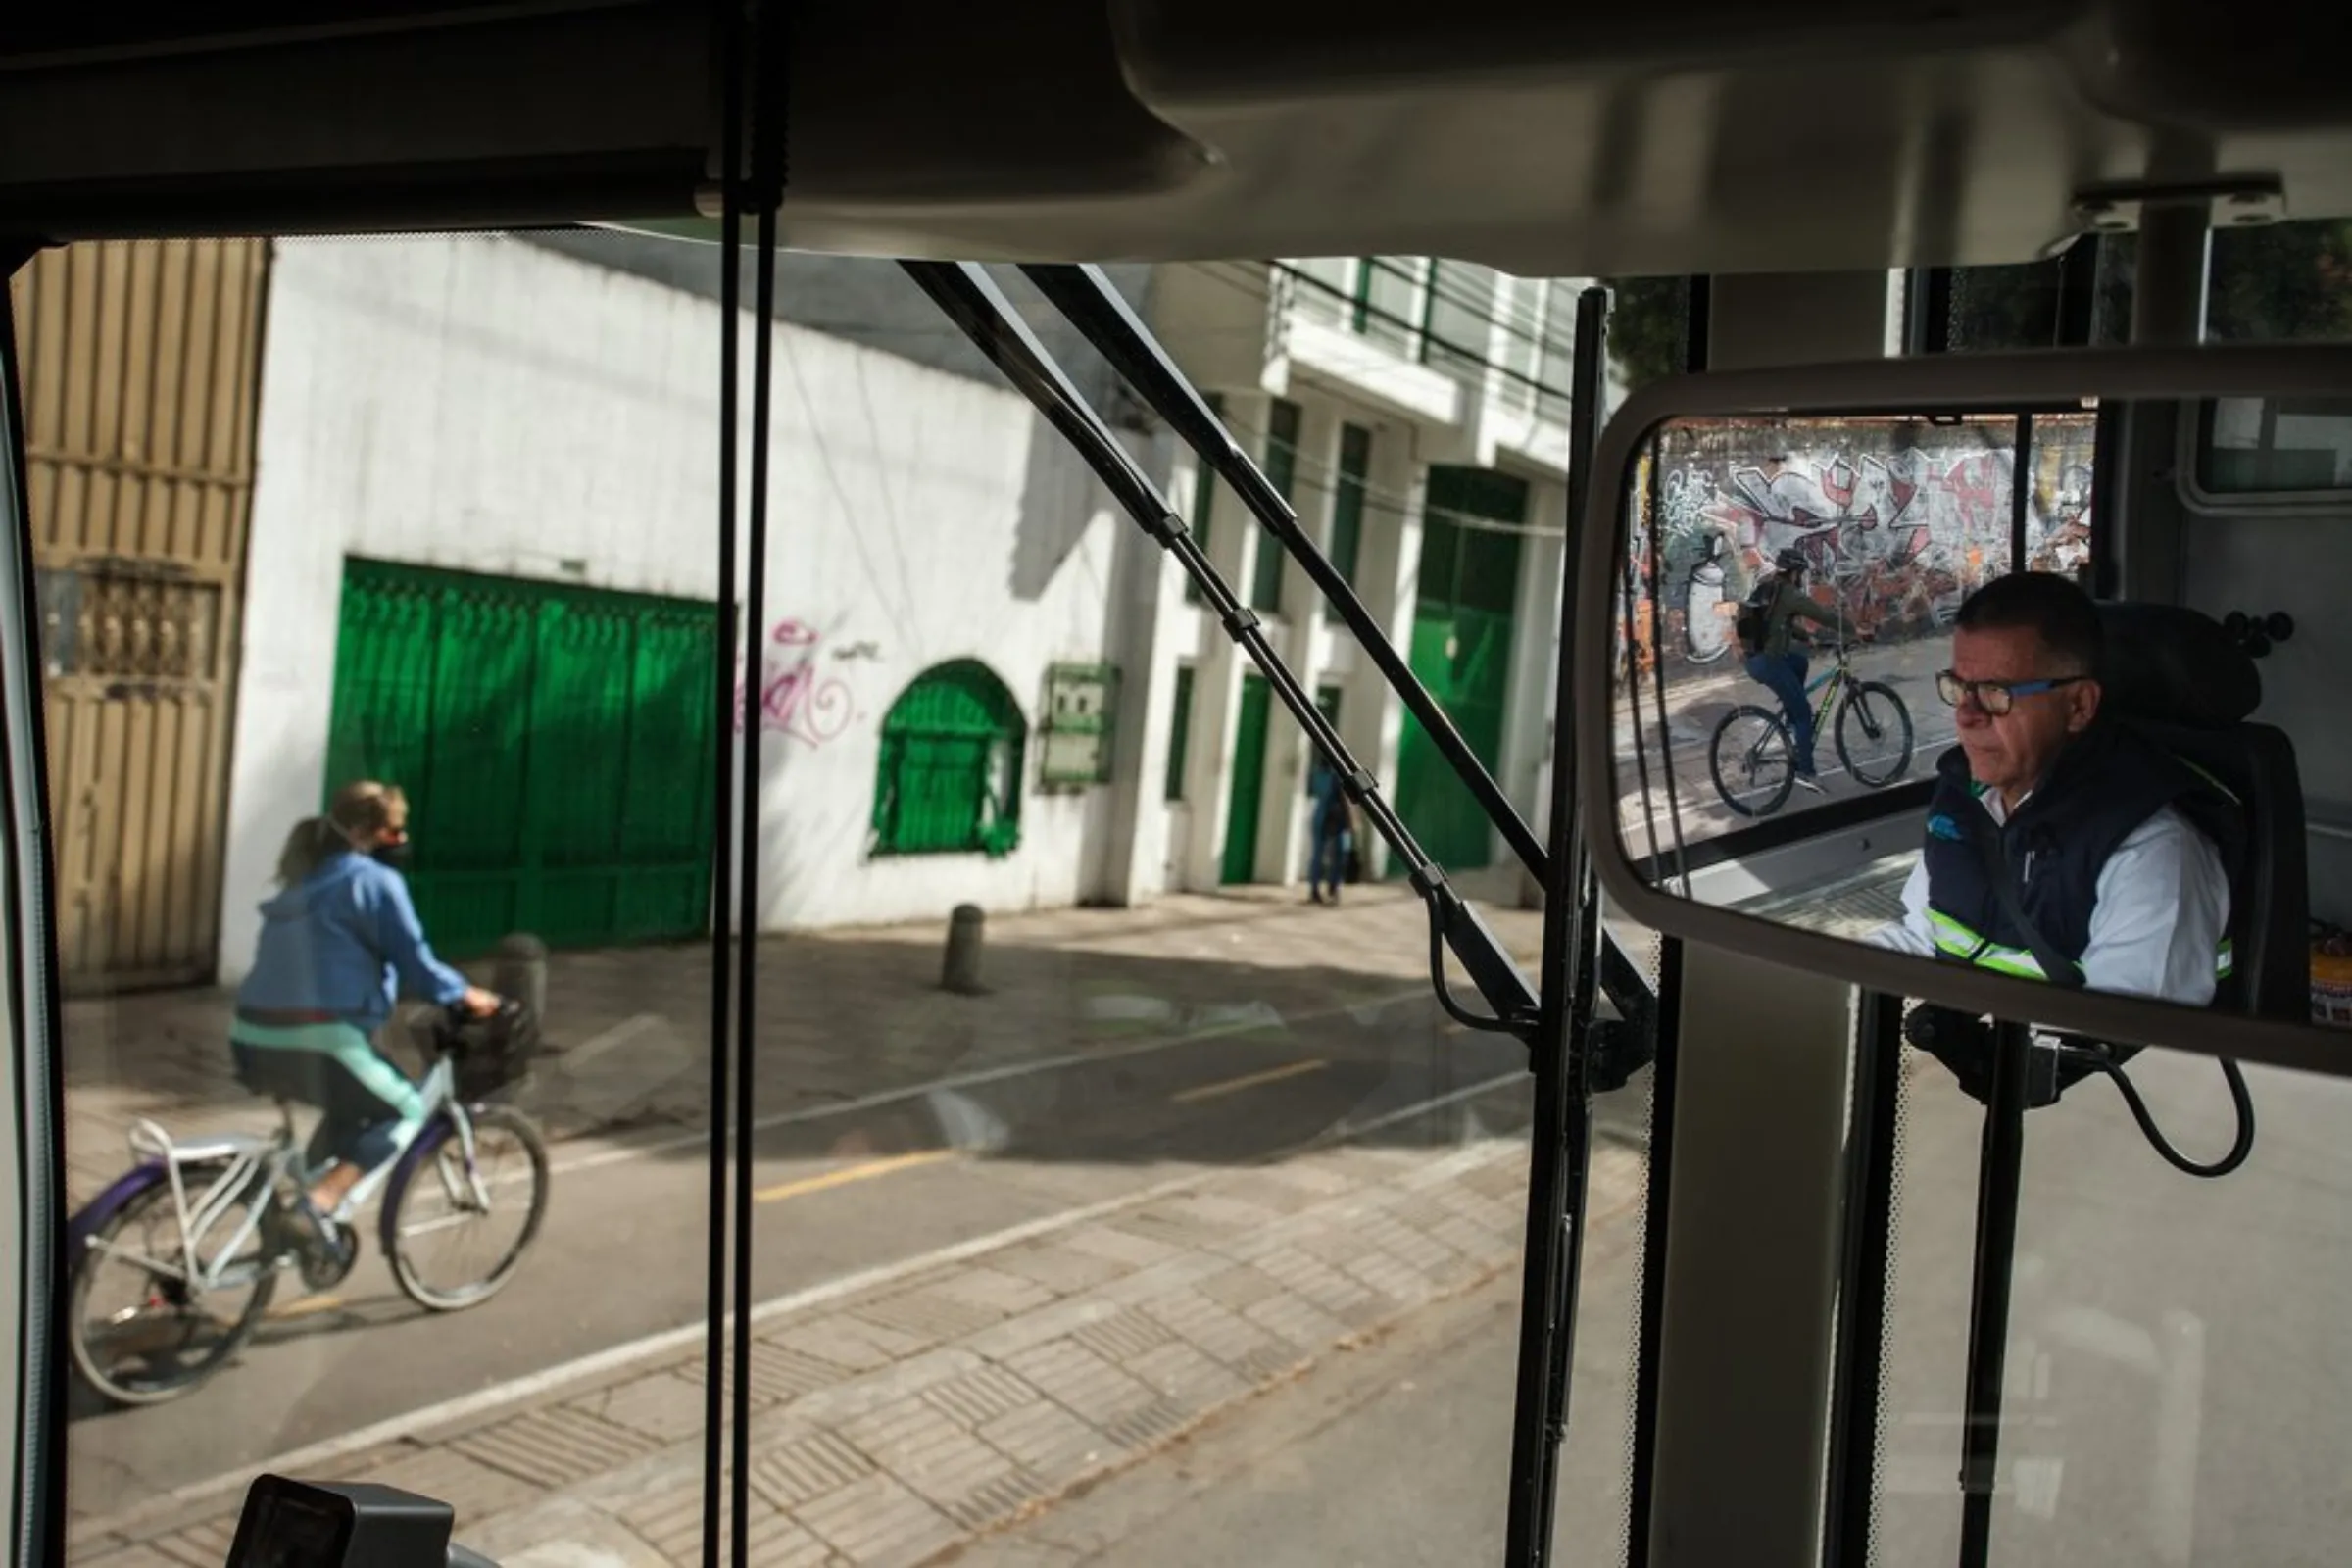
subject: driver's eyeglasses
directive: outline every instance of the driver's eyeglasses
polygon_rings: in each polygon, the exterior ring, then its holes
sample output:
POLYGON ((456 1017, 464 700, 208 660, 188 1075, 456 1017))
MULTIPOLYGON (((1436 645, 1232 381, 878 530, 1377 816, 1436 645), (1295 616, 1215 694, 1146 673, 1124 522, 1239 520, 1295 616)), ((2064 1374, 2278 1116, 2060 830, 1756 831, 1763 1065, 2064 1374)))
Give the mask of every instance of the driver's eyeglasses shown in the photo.
POLYGON ((2009 713, 2016 698, 2034 695, 2066 686, 2087 678, 2081 675, 2011 682, 1963 680, 1950 670, 1943 670, 1936 675, 1936 686, 1939 697, 1947 706, 1958 708, 1964 699, 1972 697, 1985 713, 1996 716, 2009 713))

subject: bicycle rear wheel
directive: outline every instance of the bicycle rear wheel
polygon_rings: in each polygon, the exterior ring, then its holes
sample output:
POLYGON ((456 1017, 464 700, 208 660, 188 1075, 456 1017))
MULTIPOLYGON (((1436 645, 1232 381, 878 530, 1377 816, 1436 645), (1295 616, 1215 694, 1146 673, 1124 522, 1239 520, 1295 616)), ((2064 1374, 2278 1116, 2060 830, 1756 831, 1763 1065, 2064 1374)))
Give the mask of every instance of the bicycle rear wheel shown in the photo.
POLYGON ((1793 789, 1794 774, 1791 745, 1786 725, 1777 713, 1756 705, 1738 706, 1718 723, 1710 742, 1709 762, 1713 783, 1726 806, 1740 815, 1755 817, 1771 815, 1785 804, 1793 789))
POLYGON ((432 1311, 455 1311, 475 1305, 499 1292, 514 1275, 543 1221, 551 1177, 544 1139, 530 1118, 507 1106, 483 1105, 468 1108, 474 1147, 469 1160, 453 1117, 444 1112, 421 1132, 389 1183, 383 1204, 382 1242, 396 1283, 406 1296, 432 1311))
MULTIPOLYGON (((256 1179, 198 1239, 198 1267, 208 1271, 220 1264, 220 1283, 206 1291, 186 1281, 179 1213, 170 1184, 160 1179, 125 1201, 95 1235, 75 1264, 66 1326, 70 1359, 85 1385, 114 1403, 134 1406, 164 1403, 196 1388, 220 1370, 256 1332, 275 1292, 272 1227, 265 1210, 270 1199, 266 1180, 256 1179), (208 1239, 236 1250, 225 1258, 203 1250, 208 1239)), ((192 1200, 225 1175, 227 1165, 191 1165, 181 1169, 192 1200)))
POLYGON ((1914 742, 1913 724, 1904 703, 1889 686, 1877 682, 1854 683, 1838 715, 1834 731, 1838 754, 1848 774, 1867 787, 1883 787, 1903 776, 1911 760, 1914 742))

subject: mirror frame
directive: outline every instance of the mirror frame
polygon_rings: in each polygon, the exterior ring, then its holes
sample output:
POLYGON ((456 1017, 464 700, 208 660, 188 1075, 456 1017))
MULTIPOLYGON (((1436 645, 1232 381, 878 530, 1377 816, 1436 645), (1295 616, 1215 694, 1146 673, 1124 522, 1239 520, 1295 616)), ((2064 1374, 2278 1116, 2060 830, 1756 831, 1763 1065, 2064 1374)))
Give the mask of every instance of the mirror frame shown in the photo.
POLYGON ((2295 344, 2056 350, 1900 358, 1684 375, 1652 384, 1630 396, 1603 431, 1577 550, 1572 611, 1574 741, 1583 832, 1603 889, 1625 915, 1664 934, 1844 981, 1863 990, 1917 999, 2089 1037, 2352 1077, 2352 1034, 2308 1022, 2254 1018, 2145 998, 2071 989, 1882 949, 1848 939, 1780 926, 1760 917, 1685 899, 1643 882, 1620 838, 1613 747, 1613 638, 1620 522, 1632 493, 1637 459, 1658 428, 1676 419, 1713 416, 1877 416, 1924 413, 2004 413, 2020 406, 2289 395, 2352 397, 2352 345, 2295 344))

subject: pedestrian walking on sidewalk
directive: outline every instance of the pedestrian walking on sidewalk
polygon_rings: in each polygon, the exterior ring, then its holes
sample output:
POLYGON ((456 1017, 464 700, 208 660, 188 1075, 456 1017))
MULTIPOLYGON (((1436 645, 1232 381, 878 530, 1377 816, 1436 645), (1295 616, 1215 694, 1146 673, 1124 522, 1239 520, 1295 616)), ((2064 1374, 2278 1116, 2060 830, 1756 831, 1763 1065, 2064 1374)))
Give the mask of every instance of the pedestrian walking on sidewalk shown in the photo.
POLYGON ((1311 827, 1310 899, 1316 904, 1339 903, 1342 882, 1349 875, 1354 850, 1354 809, 1337 776, 1327 763, 1318 760, 1312 782, 1314 804, 1311 827), (1328 884, 1328 902, 1323 892, 1328 884))

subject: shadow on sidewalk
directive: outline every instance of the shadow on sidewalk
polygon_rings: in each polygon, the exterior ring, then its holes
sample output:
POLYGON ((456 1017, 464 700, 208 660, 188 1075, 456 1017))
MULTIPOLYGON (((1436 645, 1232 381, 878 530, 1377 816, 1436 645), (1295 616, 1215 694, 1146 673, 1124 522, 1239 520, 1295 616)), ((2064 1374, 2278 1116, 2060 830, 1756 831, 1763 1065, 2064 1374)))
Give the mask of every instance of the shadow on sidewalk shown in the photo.
MULTIPOLYGON (((1339 908, 1313 908, 1292 894, 1172 898, 1142 910, 1067 910, 1003 919, 987 945, 981 996, 941 990, 941 924, 763 938, 755 1006, 756 1099, 763 1157, 867 1157, 944 1146, 1037 1160, 1239 1160, 1523 1068, 1525 1052, 1509 1037, 1473 1034, 1445 1019, 1431 991, 1422 906, 1396 888, 1354 888, 1339 908), (1267 1073, 1264 1086, 1217 1087, 1267 1073)), ((549 1054, 511 1099, 561 1141, 594 1138, 700 1161, 710 1095, 710 950, 700 944, 555 955, 549 974, 549 1054)), ((230 999, 216 990, 80 1003, 69 1011, 66 1047, 68 1152, 77 1197, 128 1162, 123 1137, 132 1119, 152 1116, 175 1133, 269 1127, 274 1112, 233 1081, 224 1043, 230 999)), ((1541 936, 1538 915, 1500 908, 1490 916, 1527 963, 1541 936)), ((386 1031, 386 1050, 416 1074, 423 1064, 398 1024, 386 1031)), ((1475 994, 1455 971, 1456 998, 1480 1011, 1475 994)))

